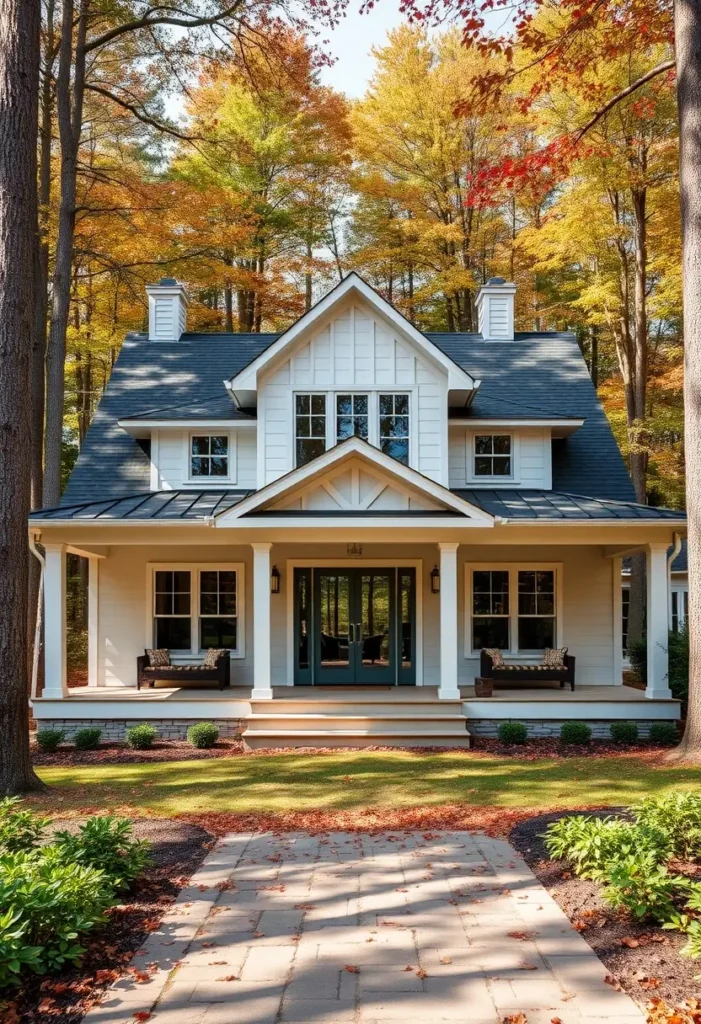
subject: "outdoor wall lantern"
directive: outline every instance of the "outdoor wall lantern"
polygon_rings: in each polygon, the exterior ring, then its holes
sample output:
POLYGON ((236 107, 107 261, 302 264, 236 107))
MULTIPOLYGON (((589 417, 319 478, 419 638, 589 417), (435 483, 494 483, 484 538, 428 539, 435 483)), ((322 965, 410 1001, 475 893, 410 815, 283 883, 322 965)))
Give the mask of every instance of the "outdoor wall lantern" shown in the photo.
POLYGON ((273 565, 271 573, 271 594, 280 594, 280 580, 281 578, 280 573, 276 565, 273 565))
POLYGON ((440 591, 440 571, 435 564, 434 567, 430 574, 431 592, 434 594, 438 594, 440 591))

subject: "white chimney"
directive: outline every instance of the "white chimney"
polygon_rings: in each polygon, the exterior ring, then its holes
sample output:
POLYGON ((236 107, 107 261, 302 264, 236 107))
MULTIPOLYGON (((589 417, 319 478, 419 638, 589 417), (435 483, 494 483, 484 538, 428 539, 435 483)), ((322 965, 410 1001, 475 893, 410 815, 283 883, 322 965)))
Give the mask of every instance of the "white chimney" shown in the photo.
POLYGON ((485 340, 506 341, 514 341, 514 299, 517 286, 513 283, 507 282, 502 278, 496 277, 491 279, 481 287, 478 293, 476 302, 478 314, 478 323, 479 331, 485 340))
POLYGON ((186 329, 186 322, 188 299, 184 286, 172 278, 162 278, 158 284, 147 285, 146 289, 148 297, 149 319, 148 338, 153 341, 177 341, 186 329))

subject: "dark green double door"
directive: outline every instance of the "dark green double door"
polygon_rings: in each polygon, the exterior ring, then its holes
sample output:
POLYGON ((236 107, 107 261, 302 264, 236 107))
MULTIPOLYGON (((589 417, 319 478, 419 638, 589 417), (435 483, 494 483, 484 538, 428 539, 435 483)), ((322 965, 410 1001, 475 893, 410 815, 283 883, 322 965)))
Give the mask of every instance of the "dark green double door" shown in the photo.
POLYGON ((415 680, 415 570, 411 568, 351 568, 298 569, 295 574, 296 592, 295 627, 297 636, 296 651, 295 682, 310 684, 413 684, 415 680))

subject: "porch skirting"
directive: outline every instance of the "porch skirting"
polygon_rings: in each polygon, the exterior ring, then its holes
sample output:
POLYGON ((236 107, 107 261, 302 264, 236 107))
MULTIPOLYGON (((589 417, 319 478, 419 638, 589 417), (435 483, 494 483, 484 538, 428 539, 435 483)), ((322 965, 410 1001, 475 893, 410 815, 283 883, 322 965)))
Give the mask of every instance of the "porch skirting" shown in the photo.
MULTIPOLYGON (((37 722, 38 729, 54 728, 64 730, 66 734, 66 740, 71 740, 78 729, 96 727, 102 729, 102 740, 113 741, 124 741, 127 730, 143 721, 155 727, 161 740, 176 740, 185 739, 189 728, 204 719, 200 718, 181 719, 163 718, 153 718, 149 715, 144 715, 143 719, 108 719, 104 718, 82 719, 62 718, 42 719, 37 722)), ((220 738, 239 739, 245 728, 245 719, 238 718, 226 719, 216 718, 215 723, 219 730, 220 738)))
MULTIPOLYGON (((559 738, 562 726, 574 718, 563 718, 561 719, 530 719, 518 718, 480 719, 470 718, 468 722, 469 731, 473 736, 482 737, 496 737, 499 726, 508 721, 519 721, 526 727, 528 736, 532 738, 559 738)), ((577 719, 586 723, 590 728, 594 739, 611 739, 610 727, 613 722, 621 722, 621 718, 604 719, 594 720, 587 718, 577 719)), ((640 720, 631 716, 628 720, 634 721, 638 728, 640 737, 646 739, 649 735, 650 727, 661 719, 640 720)))

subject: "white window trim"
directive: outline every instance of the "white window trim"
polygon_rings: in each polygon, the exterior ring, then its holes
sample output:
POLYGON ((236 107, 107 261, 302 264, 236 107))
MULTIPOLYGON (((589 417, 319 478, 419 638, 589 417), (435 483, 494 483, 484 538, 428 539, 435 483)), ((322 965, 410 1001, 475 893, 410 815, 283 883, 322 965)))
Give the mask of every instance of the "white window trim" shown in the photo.
POLYGON ((203 489, 221 489, 222 485, 235 484, 237 480, 237 431, 228 430, 200 429, 189 430, 185 435, 185 472, 182 483, 189 485, 194 485, 203 489), (192 471, 191 453, 192 449, 192 439, 196 436, 226 436, 228 440, 228 475, 218 477, 203 477, 193 476, 192 471))
POLYGON ((688 582, 678 582, 672 581, 670 588, 670 628, 671 626, 671 603, 673 594, 681 595, 677 597, 677 607, 678 611, 677 615, 678 623, 680 627, 685 624, 687 617, 684 606, 685 604, 683 595, 686 594, 688 599, 689 587, 688 582))
POLYGON ((188 662, 194 657, 199 657, 204 653, 199 646, 199 624, 200 571, 235 571, 237 575, 236 586, 237 608, 237 628, 238 646, 236 650, 230 650, 231 659, 245 659, 245 562, 215 562, 207 563, 173 562, 159 563, 149 562, 146 566, 146 605, 145 648, 152 648, 154 643, 154 631, 153 622, 155 615, 154 603, 155 587, 155 572, 160 571, 189 571, 191 575, 191 647, 189 651, 173 653, 173 662, 188 662))
POLYGON ((466 466, 466 481, 469 485, 490 487, 519 485, 521 473, 520 458, 520 438, 519 433, 506 429, 489 428, 491 429, 478 429, 466 431, 465 438, 466 466), (509 436, 511 440, 511 475, 490 476, 476 475, 474 469, 476 454, 476 436, 494 436, 501 435, 509 436))
POLYGON ((326 398, 326 451, 336 446, 336 395, 368 395, 369 402, 368 413, 368 443, 379 450, 379 395, 407 395, 409 399, 409 468, 418 469, 418 386, 394 386, 373 384, 366 387, 333 388, 305 387, 295 388, 292 393, 292 417, 291 432, 292 454, 292 468, 298 468, 296 461, 296 399, 298 395, 324 394, 326 398))
POLYGON ((526 661, 530 659, 537 661, 541 655, 531 650, 523 653, 518 647, 518 571, 555 571, 555 612, 556 622, 555 647, 562 647, 564 634, 563 605, 563 563, 559 562, 492 562, 486 563, 466 562, 464 567, 465 618, 464 649, 464 657, 469 660, 479 656, 480 652, 472 648, 472 610, 473 606, 472 577, 473 571, 509 571, 509 593, 510 649, 506 653, 508 657, 519 656, 526 661))

